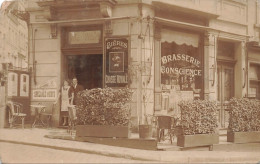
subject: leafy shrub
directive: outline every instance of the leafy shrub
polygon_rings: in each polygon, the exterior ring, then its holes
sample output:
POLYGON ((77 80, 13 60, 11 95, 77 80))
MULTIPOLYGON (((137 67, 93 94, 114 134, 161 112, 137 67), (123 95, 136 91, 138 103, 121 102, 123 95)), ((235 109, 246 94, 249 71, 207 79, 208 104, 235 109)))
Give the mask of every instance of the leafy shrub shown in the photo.
POLYGON ((230 108, 229 115, 230 113, 229 124, 229 129, 233 132, 239 132, 256 131, 260 131, 260 103, 258 100, 254 100, 246 98, 242 98, 238 99, 236 98, 232 98, 230 101, 230 108))
POLYGON ((215 101, 201 100, 195 100, 193 101, 181 101, 179 104, 181 111, 181 118, 180 125, 182 126, 184 135, 203 134, 216 133, 216 130, 218 126, 217 119, 218 110, 217 105, 215 101))
POLYGON ((133 93, 127 88, 122 89, 102 88, 104 89, 98 88, 93 89, 81 91, 78 95, 78 99, 76 107, 77 109, 77 124, 80 125, 114 125, 114 126, 118 125, 124 126, 128 125, 130 112, 129 101, 133 93))

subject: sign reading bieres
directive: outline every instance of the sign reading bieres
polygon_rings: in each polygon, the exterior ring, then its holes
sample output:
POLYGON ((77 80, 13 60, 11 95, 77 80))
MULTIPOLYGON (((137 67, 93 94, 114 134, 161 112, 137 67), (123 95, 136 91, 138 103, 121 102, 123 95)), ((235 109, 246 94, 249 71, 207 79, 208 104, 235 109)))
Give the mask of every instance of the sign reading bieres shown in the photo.
POLYGON ((106 86, 111 87, 125 87, 128 83, 128 78, 127 74, 128 68, 128 39, 126 38, 106 38, 105 41, 106 64, 106 73, 105 80, 106 86))

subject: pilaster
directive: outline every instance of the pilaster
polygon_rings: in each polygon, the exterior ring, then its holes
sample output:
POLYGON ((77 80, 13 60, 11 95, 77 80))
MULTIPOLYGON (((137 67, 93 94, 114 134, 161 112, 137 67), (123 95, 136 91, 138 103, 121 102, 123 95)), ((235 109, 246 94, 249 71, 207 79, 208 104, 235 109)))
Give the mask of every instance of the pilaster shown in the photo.
POLYGON ((155 76, 154 81, 155 79, 154 86, 155 84, 154 95, 154 105, 155 111, 160 111, 161 109, 161 74, 160 68, 161 66, 161 32, 161 28, 160 24, 159 24, 155 22, 154 25, 155 26, 154 31, 154 62, 155 60, 154 67, 154 72, 155 76))
POLYGON ((217 45, 216 46, 217 41, 217 36, 211 33, 206 33, 205 37, 204 38, 204 99, 212 100, 216 100, 217 87, 216 83, 217 77, 217 68, 216 56, 217 49, 216 51, 217 45))

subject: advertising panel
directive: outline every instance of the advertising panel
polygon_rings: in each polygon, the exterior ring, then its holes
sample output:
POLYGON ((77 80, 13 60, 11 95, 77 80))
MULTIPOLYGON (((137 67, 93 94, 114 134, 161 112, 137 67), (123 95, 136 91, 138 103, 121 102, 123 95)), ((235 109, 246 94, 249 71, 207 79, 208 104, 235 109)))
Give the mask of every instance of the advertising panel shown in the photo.
POLYGON ((18 91, 17 93, 18 87, 18 74, 14 72, 9 72, 8 75, 8 96, 18 96, 18 91))
POLYGON ((105 44, 106 64, 106 69, 105 82, 106 86, 111 87, 125 87, 128 83, 128 39, 126 38, 106 38, 105 40, 105 44))

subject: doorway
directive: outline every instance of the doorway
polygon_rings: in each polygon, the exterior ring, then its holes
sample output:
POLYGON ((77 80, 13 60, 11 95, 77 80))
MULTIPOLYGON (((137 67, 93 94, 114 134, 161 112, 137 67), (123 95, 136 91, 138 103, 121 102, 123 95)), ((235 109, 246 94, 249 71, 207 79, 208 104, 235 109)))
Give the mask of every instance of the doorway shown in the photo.
POLYGON ((103 86, 103 55, 101 54, 97 54, 91 55, 93 54, 89 55, 66 55, 66 59, 65 66, 66 73, 65 77, 66 77, 70 80, 74 77, 78 78, 78 83, 84 87, 84 89, 102 88, 103 86))
POLYGON ((218 104, 220 108, 218 117, 220 128, 226 128, 228 127, 229 115, 227 109, 228 111, 228 105, 229 101, 234 95, 234 68, 232 65, 234 64, 224 63, 216 63, 218 64, 217 71, 217 75, 218 79, 217 84, 217 94, 218 104))

